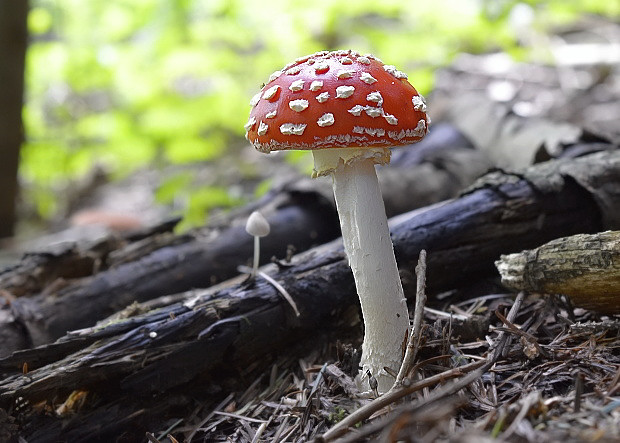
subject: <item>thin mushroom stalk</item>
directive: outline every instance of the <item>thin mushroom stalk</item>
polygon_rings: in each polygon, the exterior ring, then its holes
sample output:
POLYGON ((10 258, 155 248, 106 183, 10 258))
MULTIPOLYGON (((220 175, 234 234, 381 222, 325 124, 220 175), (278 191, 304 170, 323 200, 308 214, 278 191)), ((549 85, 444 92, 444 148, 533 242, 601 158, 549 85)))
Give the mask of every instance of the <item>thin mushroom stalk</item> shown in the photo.
POLYGON ((397 372, 401 362, 409 324, 407 308, 390 237, 383 203, 375 171, 375 164, 389 164, 390 154, 389 147, 416 143, 427 133, 429 122, 424 99, 407 80, 406 74, 370 55, 361 55, 355 51, 343 50, 330 52, 324 51, 300 58, 272 74, 260 92, 251 99, 250 118, 245 126, 247 139, 261 152, 297 149, 313 151, 315 163, 314 176, 331 175, 345 248, 355 280, 365 325, 365 336, 362 348, 362 366, 359 377, 361 390, 369 390, 368 379, 377 379, 379 393, 388 392, 395 380, 384 368, 397 372))

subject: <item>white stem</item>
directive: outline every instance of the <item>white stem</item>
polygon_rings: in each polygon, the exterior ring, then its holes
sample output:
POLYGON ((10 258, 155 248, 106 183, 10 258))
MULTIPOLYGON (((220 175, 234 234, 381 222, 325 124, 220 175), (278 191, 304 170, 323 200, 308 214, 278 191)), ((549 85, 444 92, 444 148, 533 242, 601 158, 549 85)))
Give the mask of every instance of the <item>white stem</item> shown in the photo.
MULTIPOLYGON (((333 170, 333 188, 341 225, 344 245, 354 277, 364 319, 365 333, 362 349, 362 377, 368 370, 378 380, 378 391, 382 393, 387 392, 392 386, 395 380, 383 368, 388 367, 397 373, 402 361, 404 343, 407 337, 409 324, 408 312, 387 223, 387 219, 373 159, 358 158, 354 161, 343 164, 333 170)), ((368 382, 366 381, 360 387, 368 391, 368 382)))
POLYGON ((260 237, 258 236, 254 236, 254 248, 253 265, 251 275, 253 277, 255 277, 259 266, 260 244, 260 237))

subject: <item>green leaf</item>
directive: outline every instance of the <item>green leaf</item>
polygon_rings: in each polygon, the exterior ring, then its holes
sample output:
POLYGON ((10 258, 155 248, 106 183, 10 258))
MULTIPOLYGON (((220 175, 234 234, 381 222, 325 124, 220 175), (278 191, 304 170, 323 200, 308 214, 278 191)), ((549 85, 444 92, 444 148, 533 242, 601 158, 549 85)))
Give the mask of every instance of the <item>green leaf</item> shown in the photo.
POLYGON ((226 149, 223 137, 221 135, 213 134, 206 138, 197 136, 193 137, 182 137, 176 138, 166 145, 165 151, 166 157, 171 163, 181 164, 216 159, 224 154, 226 149))
POLYGON ((156 191, 155 196, 156 201, 163 204, 171 204, 176 200, 181 193, 186 193, 193 179, 192 175, 187 172, 176 174, 168 178, 160 185, 156 191))
POLYGON ((30 9, 28 16, 28 29, 29 33, 33 35, 37 35, 44 34, 51 30, 53 21, 52 16, 49 10, 43 7, 34 7, 30 9))

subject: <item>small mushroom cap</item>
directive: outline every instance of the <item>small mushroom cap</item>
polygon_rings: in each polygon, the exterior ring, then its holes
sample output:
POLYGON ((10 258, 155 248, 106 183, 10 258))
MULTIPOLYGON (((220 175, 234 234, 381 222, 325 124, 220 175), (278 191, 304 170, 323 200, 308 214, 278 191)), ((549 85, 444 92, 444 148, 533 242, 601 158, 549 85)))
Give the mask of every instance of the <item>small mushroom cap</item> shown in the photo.
POLYGON ((270 225, 261 213, 257 211, 253 211, 249 217, 246 223, 246 230, 250 235, 258 237, 262 237, 267 236, 270 232, 270 225))
POLYGON ((269 81, 251 101, 252 109, 246 127, 246 137, 260 152, 295 149, 307 150, 335 148, 385 147, 408 144, 419 141, 429 131, 425 100, 408 81, 406 74, 370 55, 363 56, 351 50, 329 52, 325 51, 301 58, 272 74, 269 81))

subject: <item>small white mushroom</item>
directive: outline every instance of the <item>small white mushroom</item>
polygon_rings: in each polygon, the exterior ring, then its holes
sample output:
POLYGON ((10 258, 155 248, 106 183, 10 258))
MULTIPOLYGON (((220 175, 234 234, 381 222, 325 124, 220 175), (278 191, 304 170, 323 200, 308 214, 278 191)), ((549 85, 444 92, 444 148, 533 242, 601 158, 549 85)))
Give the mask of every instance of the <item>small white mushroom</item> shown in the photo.
POLYGON ((253 264, 251 276, 254 277, 258 269, 260 253, 260 238, 266 236, 270 233, 270 225, 261 213, 255 210, 249 217, 246 223, 246 232, 254 237, 254 249, 253 264))

